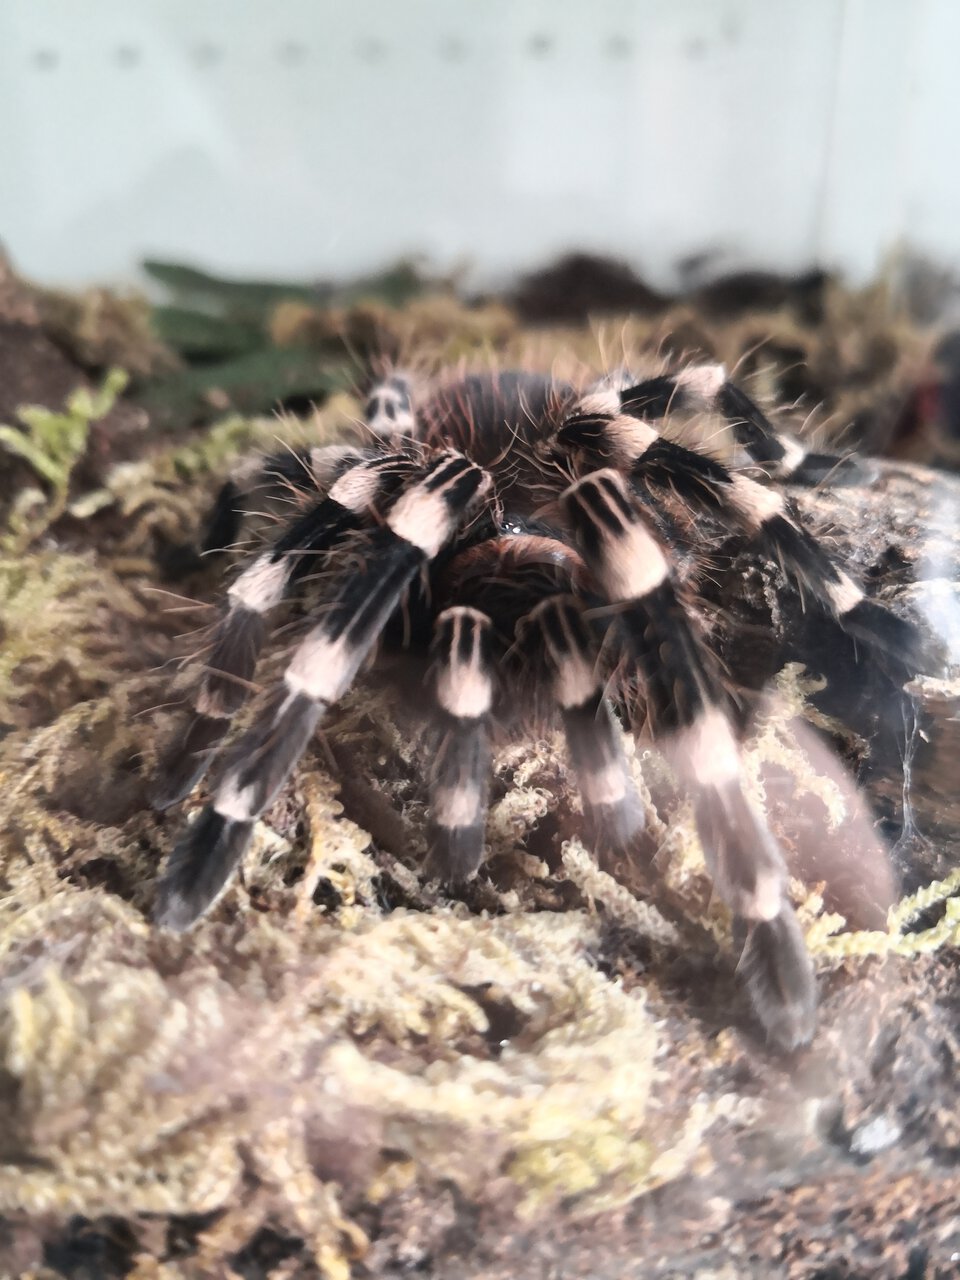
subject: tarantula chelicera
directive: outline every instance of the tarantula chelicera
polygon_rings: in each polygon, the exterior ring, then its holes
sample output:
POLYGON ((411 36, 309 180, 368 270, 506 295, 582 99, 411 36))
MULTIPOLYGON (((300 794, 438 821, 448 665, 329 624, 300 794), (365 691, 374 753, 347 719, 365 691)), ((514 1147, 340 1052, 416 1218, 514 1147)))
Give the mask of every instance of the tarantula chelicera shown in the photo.
MULTIPOLYGON (((174 850, 159 881, 156 921, 182 931, 212 906, 242 858, 257 818, 272 803, 328 708, 343 696, 378 642, 416 661, 431 702, 429 872, 453 883, 473 876, 482 861, 492 730, 517 723, 516 707, 561 719, 588 826, 598 845, 628 846, 643 818, 623 751, 621 727, 652 737, 690 794, 708 869, 746 937, 740 968, 755 1010, 771 1041, 789 1048, 809 1040, 815 1022, 815 975, 786 891, 787 876, 779 845, 742 787, 737 696, 698 618, 696 593, 681 564, 696 557, 698 532, 706 520, 777 566, 784 588, 803 595, 804 606, 856 641, 860 662, 893 662, 902 682, 920 663, 914 626, 871 601, 803 525, 783 485, 859 476, 857 460, 812 453, 777 429, 719 365, 698 365, 638 381, 624 372, 580 385, 526 372, 460 373, 424 384, 394 373, 372 390, 366 407, 367 448, 331 446, 266 460, 265 471, 295 490, 297 513, 273 544, 236 576, 214 630, 189 729, 160 777, 156 802, 162 807, 183 800, 203 774, 252 685, 269 611, 310 579, 309 626, 249 729, 226 751, 210 801, 174 850), (666 437, 667 420, 704 420, 725 437, 724 458, 666 437)), ((221 504, 221 546, 231 539, 235 490, 221 504)))

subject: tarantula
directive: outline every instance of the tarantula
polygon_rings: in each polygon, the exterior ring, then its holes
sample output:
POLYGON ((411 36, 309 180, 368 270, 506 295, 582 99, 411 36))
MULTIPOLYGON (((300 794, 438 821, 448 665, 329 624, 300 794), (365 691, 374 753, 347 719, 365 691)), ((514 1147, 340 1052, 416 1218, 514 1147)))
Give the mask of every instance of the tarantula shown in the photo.
MULTIPOLYGON (((777 566, 787 590, 802 594, 804 607, 855 640, 861 662, 888 661, 904 681, 920 664, 915 628, 873 602, 807 530, 782 484, 860 477, 858 461, 807 452, 797 439, 782 434, 718 365, 698 365, 638 381, 624 371, 584 385, 526 372, 490 371, 436 379, 423 386, 396 372, 374 388, 366 405, 366 448, 333 445, 266 460, 265 473, 292 487, 299 501, 296 518, 234 579, 213 634, 190 725, 157 782, 158 807, 182 801, 205 772, 252 684, 269 612, 310 576, 315 584, 307 630, 249 729, 225 753, 211 799, 171 854, 159 883, 155 920, 164 927, 183 931, 213 905, 243 856, 256 820, 277 795, 328 708, 344 695, 377 644, 415 659, 431 702, 429 872, 453 883, 472 877, 482 862, 493 727, 515 724, 517 706, 561 719, 590 831, 598 845, 628 847, 643 819, 623 752, 621 727, 651 736, 689 792, 710 875, 746 936, 739 970, 769 1040, 790 1049, 813 1035, 816 1001, 814 972, 786 891, 787 874, 780 848, 741 785, 738 699, 699 620, 683 557, 698 558, 697 534, 705 520, 777 566), (664 437, 667 419, 721 424, 726 458, 664 437)), ((236 529, 237 490, 229 485, 220 504, 217 541, 226 546, 236 529)))

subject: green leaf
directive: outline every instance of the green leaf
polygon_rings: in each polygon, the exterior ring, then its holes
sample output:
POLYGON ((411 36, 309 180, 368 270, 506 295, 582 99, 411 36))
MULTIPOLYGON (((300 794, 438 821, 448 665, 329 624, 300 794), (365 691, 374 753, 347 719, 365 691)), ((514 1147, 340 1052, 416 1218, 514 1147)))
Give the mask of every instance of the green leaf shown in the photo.
POLYGON ((163 341, 185 356, 206 358, 215 357, 225 358, 246 353, 265 343, 265 334, 262 326, 252 322, 226 319, 193 309, 177 306, 159 306, 152 309, 151 320, 154 331, 163 341))
POLYGON ((377 300, 392 306, 400 306, 424 291, 429 283, 413 261, 401 261, 384 270, 341 285, 324 282, 309 284, 281 281, 232 279, 217 276, 189 266, 149 259, 142 263, 143 270, 170 291, 179 307, 187 311, 197 310, 237 321, 265 325, 271 311, 281 302, 295 300, 317 307, 346 307, 363 300, 377 300))
POLYGON ((358 372, 348 361, 326 362, 314 352, 298 348, 266 348, 214 365, 189 369, 143 390, 136 399, 160 425, 184 425, 209 420, 231 410, 247 414, 265 413, 291 398, 324 400, 330 393, 350 387, 358 372))

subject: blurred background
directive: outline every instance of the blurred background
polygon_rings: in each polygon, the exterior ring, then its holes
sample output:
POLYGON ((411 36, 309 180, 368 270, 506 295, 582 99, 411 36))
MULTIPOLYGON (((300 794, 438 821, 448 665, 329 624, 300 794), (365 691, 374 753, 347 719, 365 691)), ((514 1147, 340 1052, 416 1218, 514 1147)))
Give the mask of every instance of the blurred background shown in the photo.
POLYGON ((80 7, 72 0, 4 0, 0 22, 0 235, 20 270, 44 284, 73 285, 133 280, 141 257, 173 258, 231 274, 343 279, 416 254, 437 271, 462 269, 475 287, 495 286, 572 248, 625 258, 655 287, 672 290, 699 276, 750 266, 788 272, 822 265, 862 284, 907 251, 949 268, 960 266, 955 207, 960 178, 954 161, 960 7, 948 0, 599 0, 499 0, 454 4, 446 0, 271 0, 103 0, 80 7))

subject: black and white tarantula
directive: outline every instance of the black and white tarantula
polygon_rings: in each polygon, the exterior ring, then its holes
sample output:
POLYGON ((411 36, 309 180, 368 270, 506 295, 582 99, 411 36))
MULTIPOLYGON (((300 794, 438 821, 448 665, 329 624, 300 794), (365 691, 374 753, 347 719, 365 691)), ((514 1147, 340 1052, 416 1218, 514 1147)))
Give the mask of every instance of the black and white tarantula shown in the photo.
POLYGON ((782 484, 819 482, 828 472, 857 474, 857 461, 807 453, 798 440, 780 433, 720 366, 699 364, 637 382, 624 372, 582 385, 526 372, 459 373, 421 386, 396 373, 372 390, 366 409, 368 448, 326 447, 267 461, 265 467, 297 490, 299 511, 273 544, 235 578, 213 635, 190 726, 158 782, 158 807, 181 801, 202 776, 252 685, 269 612, 310 577, 314 596, 306 631, 249 729, 224 754, 211 799, 174 850, 160 879, 155 920, 182 931, 211 907, 239 864, 257 819, 277 795, 328 708, 344 695, 378 642, 417 661, 430 702, 430 872, 454 883, 473 876, 482 861, 493 726, 511 725, 520 704, 561 719, 589 827, 598 844, 628 846, 643 818, 623 752, 620 723, 653 739, 689 792, 709 871, 746 937, 740 968, 757 1015, 772 1042, 790 1049, 813 1035, 816 1001, 813 968, 787 894, 785 862, 764 818, 743 792, 735 694, 697 616, 695 595, 677 568, 678 557, 696 556, 699 521, 708 520, 776 566, 787 588, 857 644, 863 662, 890 658, 905 679, 920 662, 913 626, 874 603, 804 527, 782 484), (706 419, 725 434, 725 460, 660 434, 667 420, 706 419))

